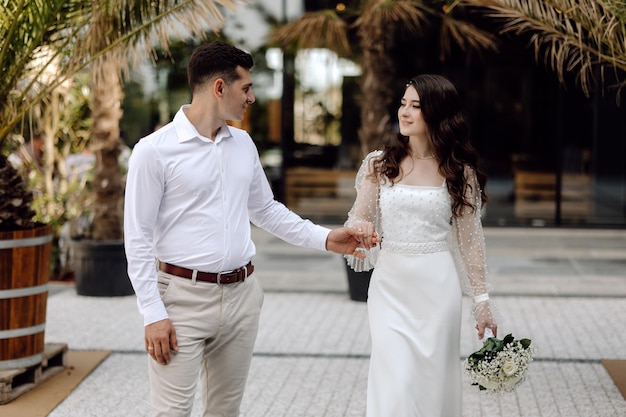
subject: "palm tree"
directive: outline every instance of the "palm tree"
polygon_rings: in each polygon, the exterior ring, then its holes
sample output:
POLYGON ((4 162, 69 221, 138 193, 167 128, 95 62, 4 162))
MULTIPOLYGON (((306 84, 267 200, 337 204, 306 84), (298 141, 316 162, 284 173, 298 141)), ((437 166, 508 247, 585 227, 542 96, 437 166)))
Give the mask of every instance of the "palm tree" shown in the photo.
POLYGON ((355 2, 355 9, 341 12, 330 10, 306 13, 298 19, 277 29, 273 34, 273 39, 285 48, 306 48, 325 47, 332 50, 341 56, 355 57, 349 45, 350 29, 356 31, 360 53, 359 58, 363 72, 360 80, 361 102, 368 104, 361 107, 361 124, 359 135, 363 155, 379 147, 394 134, 388 109, 393 100, 395 93, 394 84, 390 81, 396 78, 394 61, 390 52, 399 34, 406 33, 416 37, 424 35, 433 21, 439 22, 439 37, 442 51, 448 51, 453 44, 465 49, 495 49, 495 42, 492 36, 470 23, 457 19, 454 12, 460 10, 459 1, 377 0, 367 0, 362 2, 355 2), (348 24, 345 20, 352 20, 353 24, 348 24))
MULTIPOLYGON (((119 130, 122 74, 127 71, 132 59, 148 55, 154 56, 154 43, 167 52, 171 33, 178 33, 182 36, 204 37, 210 29, 219 29, 224 19, 219 6, 235 8, 234 0, 163 0, 156 2, 149 0, 49 0, 43 1, 21 0, 5 0, 0 6, 0 133, 0 149, 4 149, 6 140, 23 120, 34 104, 42 102, 59 86, 85 68, 90 68, 93 79, 94 102, 92 111, 93 121, 92 139, 97 158, 95 185, 98 203, 103 208, 97 212, 94 221, 94 237, 98 239, 121 239, 121 217, 119 213, 122 189, 116 155, 120 141, 119 130)), ((0 227, 27 227, 31 226, 30 211, 25 208, 32 198, 27 194, 9 197, 0 193, 0 227)), ((1 154, 0 159, 0 190, 9 190, 9 181, 15 181, 17 174, 1 154)))
POLYGON ((485 16, 502 24, 502 33, 529 34, 537 59, 545 61, 558 74, 560 81, 564 82, 567 74, 575 74, 584 93, 589 94, 595 77, 599 73, 601 84, 605 84, 604 72, 607 66, 614 69, 619 88, 626 86, 626 80, 623 75, 626 70, 626 2, 619 0, 463 0, 465 6, 478 7, 486 11, 485 16))

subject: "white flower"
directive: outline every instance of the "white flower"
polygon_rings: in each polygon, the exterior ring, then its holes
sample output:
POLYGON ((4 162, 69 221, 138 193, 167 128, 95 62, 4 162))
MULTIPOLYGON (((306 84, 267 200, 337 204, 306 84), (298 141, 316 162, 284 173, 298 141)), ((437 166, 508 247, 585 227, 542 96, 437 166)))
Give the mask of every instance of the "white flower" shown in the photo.
POLYGON ((486 389, 489 390, 496 390, 501 387, 500 386, 500 382, 492 379, 488 377, 483 377, 478 379, 478 383, 486 389))
POLYGON ((513 375, 514 375, 518 368, 518 367, 514 360, 512 359, 506 359, 501 368, 501 370, 505 376, 509 377, 513 375))
POLYGON ((465 362, 465 371, 472 385, 478 385, 481 390, 491 393, 511 392, 521 383, 525 380, 525 376, 529 365, 535 353, 534 347, 530 347, 531 341, 528 339, 516 340, 509 334, 502 340, 492 337, 485 341, 482 349, 469 356, 465 362))

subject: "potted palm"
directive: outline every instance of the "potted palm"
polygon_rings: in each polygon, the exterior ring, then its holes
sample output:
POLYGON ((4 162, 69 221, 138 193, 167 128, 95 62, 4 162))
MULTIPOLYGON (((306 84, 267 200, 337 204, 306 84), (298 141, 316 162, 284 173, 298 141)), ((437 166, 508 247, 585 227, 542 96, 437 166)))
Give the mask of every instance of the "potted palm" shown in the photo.
POLYGON ((41 99, 47 95, 39 90, 42 85, 38 81, 43 72, 35 60, 46 53, 40 47, 51 42, 49 28, 57 23, 42 27, 32 27, 33 18, 47 10, 48 3, 36 11, 41 6, 24 2, 3 2, 0 14, 0 38, 2 42, 0 49, 0 66, 3 70, 0 76, 0 183, 0 291, 3 295, 0 299, 0 313, 3 318, 0 328, 0 369, 16 368, 34 365, 42 360, 44 345, 44 334, 52 234, 50 226, 33 221, 35 213, 31 206, 33 195, 24 178, 8 160, 7 153, 11 151, 7 141, 16 126, 24 117, 34 100, 41 99))
MULTIPOLYGON (((494 48, 495 44, 492 36, 469 23, 459 20, 455 16, 454 6, 441 8, 437 6, 438 1, 428 2, 370 0, 356 3, 356 9, 329 9, 306 13, 298 19, 276 29, 272 35, 273 40, 284 49, 327 48, 342 56, 354 59, 360 63, 362 71, 359 81, 359 103, 368 103, 360 108, 360 125, 358 131, 362 158, 371 151, 378 149, 394 134, 389 108, 395 97, 396 87, 388 81, 398 78, 393 53, 394 46, 401 33, 416 37, 423 36, 429 29, 428 20, 440 21, 439 32, 441 44, 448 48, 455 43, 464 48, 494 48), (351 50, 349 40, 354 34, 358 38, 356 52, 351 50)), ((372 271, 356 272, 346 265, 350 298, 357 301, 366 301, 372 271)))
MULTIPOLYGON (((132 1, 104 2, 93 0, 51 0, 43 3, 12 0, 2 5, 2 47, 0 51, 0 63, 4 71, 0 79, 0 110, 2 114, 0 141, 4 141, 21 123, 34 105, 47 97, 50 92, 84 69, 90 70, 92 81, 92 110, 91 147, 95 154, 95 162, 93 188, 95 202, 89 237, 72 246, 72 252, 77 253, 85 246, 93 248, 83 259, 98 259, 99 247, 104 248, 104 252, 113 252, 112 261, 104 260, 100 265, 118 265, 107 271, 83 265, 82 261, 75 261, 77 288, 78 292, 85 295, 120 295, 133 293, 126 274, 122 242, 121 208, 123 193, 122 178, 117 156, 120 148, 119 122, 121 117, 122 75, 128 68, 132 58, 151 55, 151 41, 158 38, 166 52, 171 30, 185 30, 187 35, 202 38, 212 29, 219 27, 223 20, 222 12, 214 3, 200 0, 132 1), (54 76, 43 79, 42 75, 51 71, 54 76)), ((235 1, 219 1, 222 6, 234 8, 235 1)), ((14 201, 20 201, 27 207, 30 200, 25 197, 14 201)))
POLYGON ((22 176, 13 168, 4 155, 0 154, 0 292, 0 314, 3 318, 0 328, 0 370, 32 366, 41 362, 44 350, 44 334, 52 235, 50 226, 33 222, 34 211, 28 206, 32 199, 32 194, 28 192, 22 176))
MULTIPOLYGON (((93 211, 89 215, 90 225, 86 234, 70 241, 70 257, 75 276, 77 292, 82 295, 101 296, 129 295, 133 292, 126 272, 127 266, 124 252, 122 229, 123 179, 119 161, 119 153, 123 146, 119 127, 122 116, 121 102, 123 97, 122 76, 132 59, 138 59, 149 51, 148 36, 156 32, 158 39, 164 42, 159 46, 167 52, 169 43, 168 31, 173 30, 178 22, 184 23, 190 34, 203 39, 211 28, 206 22, 219 27, 223 19, 221 12, 212 4, 197 0, 159 2, 157 7, 153 2, 123 2, 113 9, 100 2, 91 2, 89 23, 86 29, 83 48, 94 58, 90 70, 92 81, 92 113, 91 146, 96 156, 92 186, 94 195, 93 211)), ((220 2, 226 6, 234 7, 234 2, 220 2)))
MULTIPOLYGON (((99 68, 95 63, 111 63, 102 71, 115 70, 111 78, 105 78, 113 86, 111 90, 104 88, 103 95, 113 92, 113 100, 100 98, 94 112, 97 118, 94 143, 97 155, 96 174, 98 181, 96 192, 100 203, 120 205, 121 189, 110 155, 116 152, 110 144, 119 142, 118 112, 107 113, 119 106, 119 74, 129 63, 129 55, 123 52, 125 48, 137 55, 143 45, 149 54, 151 36, 156 36, 167 48, 168 30, 184 21, 189 34, 203 36, 211 26, 219 26, 223 15, 214 3, 200 0, 138 1, 103 2, 94 0, 50 0, 43 2, 30 2, 22 0, 7 0, 0 5, 0 144, 0 295, 0 314, 3 318, 0 328, 0 369, 25 367, 39 363, 43 357, 46 309, 52 235, 51 226, 33 221, 35 213, 32 208, 33 192, 25 179, 6 158, 10 151, 9 138, 24 133, 23 127, 33 120, 33 107, 49 98, 53 91, 86 68, 91 68, 96 75, 99 68), (109 129, 110 134, 96 134, 109 129)), ((95 230, 107 228, 104 216, 94 219, 95 230)), ((112 238, 121 239, 121 226, 113 229, 112 238)), ((223 6, 234 7, 234 2, 220 1, 223 6)), ((99 276, 103 281, 111 277, 99 276)), ((95 83, 102 81, 94 76, 95 83)), ((104 233, 100 238, 110 237, 104 233)))

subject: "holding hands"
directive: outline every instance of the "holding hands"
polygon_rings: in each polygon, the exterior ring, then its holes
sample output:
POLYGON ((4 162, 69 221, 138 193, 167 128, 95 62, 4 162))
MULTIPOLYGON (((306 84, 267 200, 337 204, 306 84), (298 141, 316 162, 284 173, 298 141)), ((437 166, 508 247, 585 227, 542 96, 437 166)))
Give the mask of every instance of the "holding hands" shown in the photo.
POLYGON ((362 247, 369 250, 371 248, 375 247, 381 240, 377 233, 375 231, 373 223, 368 221, 359 221, 354 223, 353 228, 359 232, 363 234, 362 239, 362 247))
POLYGON ((376 246, 380 242, 380 238, 373 228, 372 223, 370 228, 360 224, 358 227, 343 227, 332 230, 327 237, 326 249, 341 254, 353 255, 359 258, 365 258, 365 251, 376 246))

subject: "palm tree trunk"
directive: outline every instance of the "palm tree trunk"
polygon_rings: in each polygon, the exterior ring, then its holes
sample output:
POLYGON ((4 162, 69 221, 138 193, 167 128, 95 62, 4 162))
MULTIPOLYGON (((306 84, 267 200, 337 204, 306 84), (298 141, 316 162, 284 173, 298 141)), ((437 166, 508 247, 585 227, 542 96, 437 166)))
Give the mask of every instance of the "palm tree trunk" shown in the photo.
POLYGON ((394 63, 388 52, 393 35, 389 29, 373 25, 364 25, 358 28, 362 39, 363 54, 361 84, 361 125, 359 133, 363 156, 376 149, 382 149, 382 145, 394 136, 388 108, 392 102, 394 92, 389 88, 389 84, 395 79, 394 63))
POLYGON ((122 116, 121 104, 123 96, 119 65, 114 55, 104 54, 93 67, 93 78, 92 139, 93 149, 96 156, 96 161, 93 185, 96 196, 95 200, 92 227, 92 237, 97 240, 118 240, 122 238, 122 197, 123 193, 122 176, 119 166, 118 159, 121 144, 119 124, 122 116))
POLYGON ((43 133, 44 146, 42 172, 44 177, 44 189, 46 205, 46 212, 52 215, 55 210, 54 196, 56 187, 54 175, 54 168, 56 156, 55 141, 55 134, 59 131, 60 115, 59 109, 60 105, 59 94, 55 91, 51 95, 49 104, 42 119, 43 123, 43 133))

